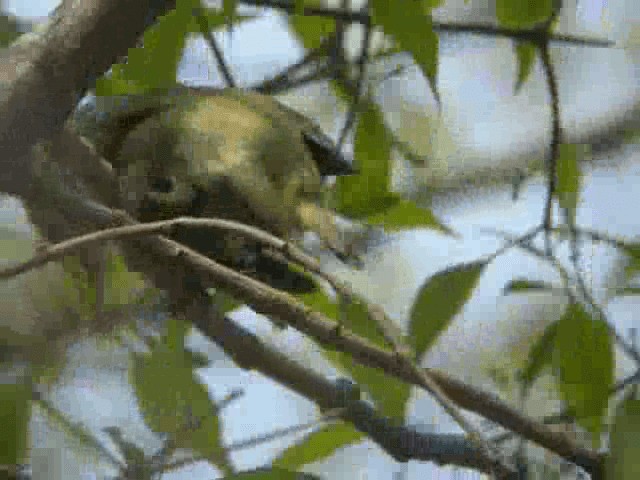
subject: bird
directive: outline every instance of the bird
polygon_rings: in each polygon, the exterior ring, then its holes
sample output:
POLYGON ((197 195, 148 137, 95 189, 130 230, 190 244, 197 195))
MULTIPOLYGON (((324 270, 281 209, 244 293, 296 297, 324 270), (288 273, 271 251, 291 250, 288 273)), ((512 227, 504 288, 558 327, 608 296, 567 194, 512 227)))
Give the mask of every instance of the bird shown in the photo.
MULTIPOLYGON (((357 174, 350 161, 337 152, 333 142, 314 121, 284 105, 272 96, 235 88, 212 90, 179 85, 174 88, 133 95, 97 96, 83 108, 77 110, 74 120, 78 133, 92 142, 98 153, 111 163, 122 180, 128 199, 128 209, 135 211, 139 220, 145 222, 188 216, 230 219, 260 228, 282 238, 292 239, 307 231, 315 231, 333 251, 348 256, 352 245, 346 245, 335 220, 335 212, 320 206, 318 200, 325 177, 357 174)), ((183 229, 175 232, 172 238, 219 262, 279 289, 295 293, 311 292, 317 288, 316 282, 306 273, 292 266, 279 254, 235 234, 183 229)))

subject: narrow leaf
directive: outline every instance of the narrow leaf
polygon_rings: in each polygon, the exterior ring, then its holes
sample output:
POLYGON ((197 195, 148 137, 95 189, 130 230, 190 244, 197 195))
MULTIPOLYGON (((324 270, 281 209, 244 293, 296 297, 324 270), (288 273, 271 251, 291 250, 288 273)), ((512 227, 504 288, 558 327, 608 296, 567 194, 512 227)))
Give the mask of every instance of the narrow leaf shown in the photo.
POLYGON ((382 225, 387 232, 392 232, 407 229, 423 227, 431 228, 446 234, 453 235, 452 231, 436 218, 431 209, 418 207, 416 204, 407 200, 399 199, 387 208, 367 217, 367 223, 374 225, 382 225))
MULTIPOLYGON (((380 370, 364 366, 354 362, 350 355, 334 352, 334 355, 328 355, 328 358, 348 372, 358 385, 371 396, 378 408, 386 415, 395 418, 404 418, 410 391, 409 385, 389 376, 380 370)), ((342 320, 344 325, 356 334, 369 340, 382 348, 390 348, 379 328, 368 316, 364 304, 358 301, 353 301, 345 307, 346 316, 342 320)))
POLYGON ((120 95, 145 92, 157 88, 167 88, 175 85, 177 66, 182 54, 185 43, 186 34, 193 21, 193 8, 197 6, 197 0, 181 0, 177 2, 176 8, 160 18, 157 23, 145 31, 143 38, 143 48, 129 49, 127 64, 117 64, 113 66, 110 77, 103 77, 96 82, 96 95, 120 95))
POLYGON ((15 17, 11 15, 0 14, 0 48, 3 48, 7 46, 20 36, 22 35, 18 30, 18 24, 15 17))
POLYGON ((412 306, 410 317, 409 335, 413 340, 418 359, 422 356, 449 325, 455 316, 462 308, 469 299, 486 265, 486 261, 477 261, 469 263, 460 264, 437 273, 430 278, 422 285, 412 306))
POLYGON ((302 472, 297 472, 275 467, 271 468, 259 468, 251 471, 247 471, 227 476, 224 476, 222 480, 321 480, 321 477, 316 475, 302 472))
POLYGON ((28 456, 28 430, 32 404, 31 400, 32 388, 30 381, 24 382, 14 382, 0 383, 0 425, 2 425, 0 436, 0 465, 13 465, 25 463, 28 456))
MULTIPOLYGON (((366 367, 354 362, 351 356, 338 351, 324 349, 325 356, 334 366, 347 373, 371 396, 377 406, 387 416, 403 419, 411 389, 407 384, 389 376, 377 369, 366 367)), ((378 328, 368 317, 364 305, 357 301, 352 302, 341 310, 339 306, 331 301, 324 292, 320 291, 299 296, 309 307, 324 314, 342 324, 354 333, 366 339, 383 348, 387 347, 386 342, 378 328)))
POLYGON ((271 465, 278 467, 282 467, 291 470, 295 470, 305 465, 325 459, 343 447, 350 445, 363 439, 364 435, 349 424, 340 422, 324 426, 324 427, 307 435, 300 441, 281 452, 271 465))
POLYGON ((525 28, 529 28, 534 26, 549 19, 552 13, 553 4, 553 0, 496 0, 496 13, 499 23, 506 27, 525 28))
POLYGON ((527 362, 522 372, 520 377, 523 382, 525 389, 530 388, 540 374, 543 368, 551 363, 551 358, 555 343, 555 339, 558 327, 558 322, 554 322, 546 327, 542 335, 537 340, 531 348, 528 355, 527 362))
POLYGON ((223 16, 227 19, 227 21, 232 23, 235 17, 237 9, 238 0, 223 0, 223 7, 222 12, 223 16))
POLYGON ((354 150, 357 167, 359 171, 359 175, 338 177, 336 186, 337 208, 339 212, 348 215, 362 215, 364 211, 370 211, 371 207, 382 202, 386 207, 392 200, 389 195, 390 177, 390 156, 392 144, 392 136, 385 125, 382 113, 372 101, 363 101, 364 108, 358 119, 358 124, 355 135, 354 150))
POLYGON ((638 477, 637 461, 640 456, 640 401, 630 391, 617 407, 616 413, 610 433, 609 455, 606 460, 607 480, 632 480, 638 477))
POLYGON ((640 270, 640 243, 632 242, 624 242, 620 247, 623 251, 629 258, 628 263, 625 268, 625 275, 627 280, 628 280, 635 276, 640 270))
POLYGON ((614 365, 612 341, 605 321, 592 318, 579 304, 571 304, 558 323, 555 338, 552 364, 560 392, 569 407, 574 409, 579 424, 586 428, 597 441, 600 437, 603 417, 608 403, 610 389, 613 383, 613 371, 614 365))
MULTIPOLYGON (((331 18, 305 16, 303 15, 295 14, 288 17, 289 26, 294 34, 302 43, 305 49, 314 49, 320 47, 324 39, 335 31, 335 23, 331 18)), ((299 2, 301 0, 295 0, 299 2)))
POLYGON ((522 87, 530 75, 533 67, 536 56, 536 49, 534 45, 528 42, 516 42, 515 46, 515 50, 518 66, 517 79, 514 90, 515 95, 519 93, 522 87))
POLYGON ((408 0, 401 0, 393 3, 386 0, 371 0, 370 5, 373 24, 382 27, 385 34, 391 35, 402 49, 410 52, 430 85, 434 95, 438 98, 436 79, 438 56, 438 38, 433 29, 430 6, 424 2, 408 0))
POLYGON ((579 163, 582 159, 581 157, 585 154, 585 150, 584 146, 573 144, 561 144, 556 166, 557 184, 556 192, 560 206, 569 213, 570 224, 574 224, 576 211, 578 203, 580 180, 581 174, 579 168, 579 163))
POLYGON ((201 455, 224 470, 229 471, 229 461, 221 442, 221 435, 217 409, 211 400, 205 386, 197 380, 190 365, 184 365, 184 356, 169 350, 161 344, 150 354, 132 354, 130 370, 130 382, 134 388, 140 409, 146 424, 153 432, 171 435, 179 448, 188 448, 201 455))
POLYGON ((304 16, 304 10, 305 0, 294 0, 294 14, 300 16, 300 15, 304 16))

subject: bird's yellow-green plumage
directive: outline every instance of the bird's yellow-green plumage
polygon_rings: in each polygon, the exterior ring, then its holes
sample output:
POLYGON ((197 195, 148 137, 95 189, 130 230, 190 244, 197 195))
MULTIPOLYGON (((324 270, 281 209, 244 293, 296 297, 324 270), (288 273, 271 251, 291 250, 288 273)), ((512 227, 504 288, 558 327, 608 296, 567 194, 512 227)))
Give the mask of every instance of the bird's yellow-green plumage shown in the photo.
MULTIPOLYGON (((108 122, 95 132, 80 130, 114 166, 126 182, 128 195, 141 220, 150 221, 184 215, 227 218, 257 226, 284 238, 291 238, 307 230, 315 231, 334 248, 339 242, 333 213, 318 206, 322 173, 341 173, 328 164, 334 155, 329 142, 314 122, 287 108, 270 96, 233 89, 213 93, 180 87, 171 91, 141 96, 99 98, 98 110, 108 115, 108 122)), ((257 247, 230 235, 190 232, 177 239, 234 267, 239 267, 238 260, 249 251, 255 252, 257 247)), ((271 280, 286 273, 275 264, 259 255, 271 280)))
MULTIPOLYGON (((267 96, 238 91, 206 95, 180 87, 171 94, 100 98, 96 105, 94 121, 77 111, 73 118, 75 130, 92 143, 100 154, 111 163, 125 183, 126 190, 140 219, 148 221, 184 215, 228 218, 257 226, 284 237, 290 237, 305 229, 319 232, 326 239, 334 238, 333 212, 316 206, 322 175, 345 173, 348 168, 332 162, 332 146, 314 123, 267 96), (162 185, 161 179, 171 179, 170 184, 162 185)), ((142 278, 135 277, 126 283, 119 272, 124 269, 104 268, 105 284, 92 286, 88 280, 81 291, 69 283, 73 273, 56 262, 3 283, 0 292, 0 363, 23 359, 41 366, 59 365, 70 342, 96 332, 111 334, 112 328, 136 320, 135 310, 126 309, 136 296, 133 286, 143 288, 142 278), (105 288, 101 306, 96 292, 105 288)), ((175 232, 175 239, 227 265, 240 270, 275 287, 291 291, 308 291, 317 287, 311 278, 248 241, 208 230, 175 232)), ((76 232, 64 225, 64 205, 54 204, 44 195, 30 198, 27 207, 32 222, 42 228, 54 221, 54 242, 76 232)), ((24 260, 36 253, 36 244, 29 234, 24 237, 24 252, 15 251, 17 236, 9 231, 4 237, 0 228, 0 245, 9 249, 5 259, 24 260)), ((62 155, 64 150, 37 150, 40 164, 52 166, 51 179, 63 178, 49 155, 62 155)))

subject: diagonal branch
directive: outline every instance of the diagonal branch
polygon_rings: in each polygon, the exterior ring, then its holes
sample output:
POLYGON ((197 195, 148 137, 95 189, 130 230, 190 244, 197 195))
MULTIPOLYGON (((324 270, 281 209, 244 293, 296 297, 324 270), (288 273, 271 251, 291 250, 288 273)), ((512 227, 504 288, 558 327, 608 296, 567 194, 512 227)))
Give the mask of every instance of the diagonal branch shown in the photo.
MULTIPOLYGON (((382 370, 391 375, 418 386, 425 386, 420 374, 399 364, 394 353, 379 348, 345 330, 337 334, 335 322, 312 310, 285 293, 277 291, 213 261, 175 242, 159 237, 141 238, 124 244, 133 247, 127 256, 130 263, 152 274, 159 287, 168 289, 177 299, 189 292, 182 291, 183 277, 195 274, 225 289, 244 300, 258 312, 284 319, 299 330, 309 335, 322 344, 350 353, 359 363, 382 370), (162 258, 161 263, 152 259, 162 258)), ((230 321, 217 318, 207 301, 192 299, 182 304, 184 314, 206 335, 225 350, 241 368, 258 370, 282 384, 286 385, 326 408, 336 408, 333 389, 323 398, 317 382, 310 380, 308 370, 302 367, 294 368, 291 361, 284 362, 286 357, 265 347, 258 339, 251 340, 247 332, 230 321)), ((534 441, 589 470, 601 464, 602 455, 577 446, 569 439, 526 417, 502 402, 494 396, 471 387, 436 370, 426 369, 429 374, 451 399, 463 408, 473 411, 534 441)), ((99 232, 105 237, 107 232, 99 232)))

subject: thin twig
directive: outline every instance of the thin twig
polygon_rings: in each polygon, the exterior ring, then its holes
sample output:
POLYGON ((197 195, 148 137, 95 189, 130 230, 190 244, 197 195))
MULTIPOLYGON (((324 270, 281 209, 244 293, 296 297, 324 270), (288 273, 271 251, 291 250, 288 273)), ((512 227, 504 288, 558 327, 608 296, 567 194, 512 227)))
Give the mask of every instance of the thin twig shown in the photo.
MULTIPOLYGON (((516 29, 501 27, 485 23, 454 23, 433 21, 433 31, 457 33, 474 34, 495 37, 504 37, 526 41, 537 42, 540 38, 540 29, 516 29)), ((363 11, 345 11, 333 8, 304 5, 304 16, 318 16, 344 20, 348 22, 366 25, 371 23, 370 15, 363 11)), ((608 48, 615 47, 615 42, 610 40, 560 34, 551 34, 548 39, 553 42, 594 47, 601 47, 608 48)), ((268 7, 291 12, 295 9, 293 2, 286 0, 241 0, 241 3, 248 5, 268 7)))
MULTIPOLYGON (((236 222, 218 219, 179 218, 171 220, 124 226, 95 232, 68 240, 42 249, 38 254, 31 259, 18 265, 0 270, 0 278, 8 278, 45 264, 46 262, 58 259, 77 248, 105 241, 154 234, 172 235, 178 227, 186 227, 207 226, 211 228, 220 228, 249 236, 253 239, 273 247, 306 268, 320 275, 332 285, 341 296, 352 297, 354 293, 331 276, 321 271, 316 260, 295 247, 265 231, 236 222)), ((455 405, 428 372, 417 367, 410 353, 410 349, 402 341, 399 335, 391 328, 393 321, 387 317, 382 308, 364 303, 367 307, 367 312, 370 318, 391 344, 401 365, 414 377, 418 378, 420 385, 428 391, 454 420, 469 434, 471 440, 477 443, 492 468, 505 469, 480 432, 462 416, 455 405)))
POLYGON ((226 83, 227 87, 235 88, 237 84, 235 81, 230 69, 225 60, 222 51, 219 47, 215 38, 209 27, 206 17, 201 7, 196 7, 194 13, 200 29, 200 31, 210 48, 214 54, 218 67, 226 83))
POLYGON ((538 47, 543 67, 544 74, 549 91, 551 110, 552 134, 549 151, 547 159, 547 194, 543 216, 543 225, 546 236, 546 247, 547 255, 551 255, 550 233, 552 228, 552 210, 553 200, 556 194, 557 174, 557 163, 559 152, 559 148, 561 141, 561 128, 559 106, 559 97, 557 81, 550 56, 549 48, 547 43, 542 43, 538 47))
POLYGON ((335 40, 335 36, 331 36, 322 40, 319 47, 309 50, 302 59, 287 67, 269 79, 264 80, 252 89, 261 93, 272 94, 275 90, 279 90, 283 89, 283 84, 288 84, 293 76, 305 67, 323 58, 332 47, 335 40))

